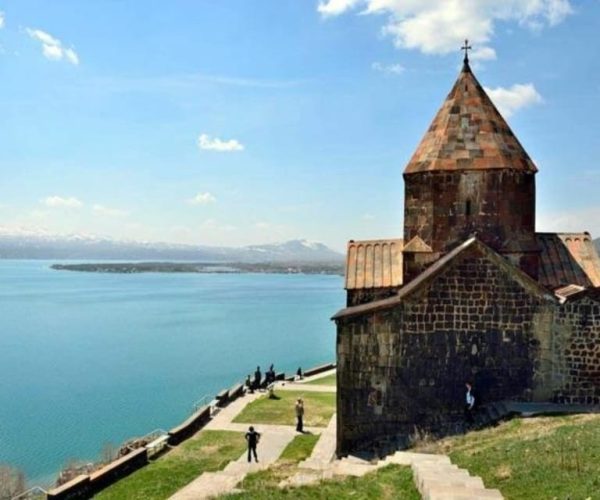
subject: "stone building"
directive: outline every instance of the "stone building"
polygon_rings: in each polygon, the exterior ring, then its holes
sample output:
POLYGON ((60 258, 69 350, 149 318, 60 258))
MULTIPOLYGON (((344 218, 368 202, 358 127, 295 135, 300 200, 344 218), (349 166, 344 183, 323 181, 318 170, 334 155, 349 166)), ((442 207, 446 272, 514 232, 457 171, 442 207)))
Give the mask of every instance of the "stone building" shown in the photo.
POLYGON ((347 307, 334 316, 337 325, 338 401, 338 456, 365 447, 384 436, 414 433, 415 427, 436 432, 462 417, 466 381, 473 381, 481 403, 506 400, 600 404, 600 261, 589 233, 535 233, 535 183, 537 168, 479 83, 466 60, 459 77, 405 169, 404 239, 349 241, 346 272, 347 307))

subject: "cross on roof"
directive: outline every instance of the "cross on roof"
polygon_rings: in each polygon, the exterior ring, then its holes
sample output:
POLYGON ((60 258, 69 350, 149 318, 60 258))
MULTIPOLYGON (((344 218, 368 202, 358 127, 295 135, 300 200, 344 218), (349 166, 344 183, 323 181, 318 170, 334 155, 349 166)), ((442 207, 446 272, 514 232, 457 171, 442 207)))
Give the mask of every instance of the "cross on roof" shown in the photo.
POLYGON ((472 47, 469 45, 468 40, 469 39, 465 39, 464 46, 461 47, 461 50, 464 50, 465 54, 463 62, 467 65, 469 61, 468 56, 468 50, 472 50, 472 47))

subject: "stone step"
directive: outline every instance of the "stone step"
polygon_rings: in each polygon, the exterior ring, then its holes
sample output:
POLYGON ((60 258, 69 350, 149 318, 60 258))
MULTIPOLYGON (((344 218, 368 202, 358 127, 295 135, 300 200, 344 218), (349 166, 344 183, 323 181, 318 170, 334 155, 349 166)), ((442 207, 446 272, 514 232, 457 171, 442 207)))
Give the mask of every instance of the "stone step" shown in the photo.
POLYGON ((360 477, 368 473, 377 469, 377 465, 348 462, 341 462, 334 463, 331 469, 335 475, 348 475, 353 476, 360 477))
POLYGON ((435 477, 422 477, 422 476, 415 480, 418 490, 424 495, 431 491, 446 487, 463 487, 477 489, 485 489, 482 479, 478 477, 467 476, 447 475, 449 476, 435 477))
POLYGON ((423 500, 501 500, 504 498, 498 490, 476 488, 460 487, 453 487, 443 486, 438 488, 431 488, 427 493, 422 496, 423 500))
POLYGON ((306 460, 299 463, 298 467, 302 469, 324 470, 330 468, 331 464, 331 461, 326 461, 315 459, 310 458, 306 460))

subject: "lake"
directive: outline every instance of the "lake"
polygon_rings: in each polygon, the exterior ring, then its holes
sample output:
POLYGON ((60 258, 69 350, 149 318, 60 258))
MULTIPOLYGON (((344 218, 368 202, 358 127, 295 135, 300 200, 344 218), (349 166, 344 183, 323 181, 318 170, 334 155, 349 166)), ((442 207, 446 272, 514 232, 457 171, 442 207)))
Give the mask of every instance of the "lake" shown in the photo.
POLYGON ((339 276, 315 275, 233 274, 107 274, 52 271, 48 261, 0 261, 0 461, 23 468, 30 482, 47 484, 68 460, 93 461, 107 443, 118 445, 130 437, 143 435, 158 428, 169 429, 190 415, 194 402, 242 380, 259 365, 264 370, 273 362, 277 371, 295 372, 298 366, 305 368, 335 360, 335 327, 329 318, 344 305, 343 279, 339 276))

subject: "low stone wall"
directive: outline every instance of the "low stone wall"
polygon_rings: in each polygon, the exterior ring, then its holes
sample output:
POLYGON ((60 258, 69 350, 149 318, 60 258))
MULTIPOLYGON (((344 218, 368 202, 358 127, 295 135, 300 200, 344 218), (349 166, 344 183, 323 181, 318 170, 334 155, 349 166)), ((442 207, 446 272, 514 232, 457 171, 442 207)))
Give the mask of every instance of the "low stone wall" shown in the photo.
POLYGON ((47 492, 47 500, 65 500, 86 499, 91 497, 93 493, 91 488, 90 477, 87 475, 80 475, 58 487, 47 492))
POLYGON ((329 363, 327 364, 321 365, 310 369, 303 372, 303 375, 306 377, 316 375, 323 372, 331 370, 337 367, 335 363, 329 363))
POLYGON ((148 462, 147 448, 140 448, 112 462, 91 474, 89 477, 92 490, 94 494, 109 486, 146 465, 148 462))
POLYGON ((169 436, 169 445, 174 446, 179 444, 190 437, 198 431, 210 420, 211 412, 210 406, 204 406, 199 409, 180 425, 175 427, 168 432, 169 436))

